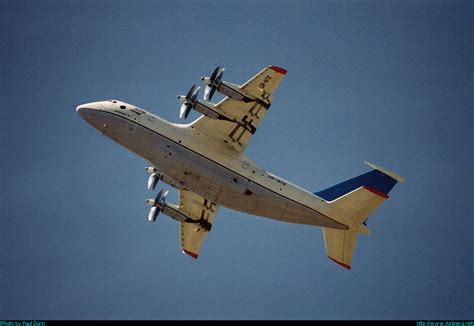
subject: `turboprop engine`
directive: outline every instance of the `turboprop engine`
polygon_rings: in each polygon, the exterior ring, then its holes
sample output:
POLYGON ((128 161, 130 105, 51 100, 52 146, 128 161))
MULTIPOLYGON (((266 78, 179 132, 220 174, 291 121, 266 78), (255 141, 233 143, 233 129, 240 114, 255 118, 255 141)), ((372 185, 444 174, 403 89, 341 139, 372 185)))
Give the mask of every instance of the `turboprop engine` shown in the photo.
POLYGON ((223 73, 226 68, 218 66, 214 70, 210 77, 202 77, 201 79, 204 83, 206 85, 203 100, 210 101, 216 91, 234 100, 248 103, 249 102, 256 102, 261 104, 265 107, 269 107, 271 103, 271 99, 270 95, 265 99, 260 98, 242 89, 240 85, 234 84, 222 80, 223 73))
POLYGON ((189 90, 186 96, 182 95, 176 96, 181 103, 179 115, 180 119, 186 119, 192 109, 212 119, 226 120, 231 121, 234 119, 221 110, 217 109, 214 103, 197 99, 197 97, 200 87, 193 85, 189 90))
POLYGON ((166 200, 169 191, 167 189, 166 191, 162 189, 158 193, 155 199, 146 199, 147 204, 151 206, 148 216, 148 220, 151 222, 155 222, 160 212, 168 216, 177 221, 182 222, 190 220, 187 216, 180 211, 177 205, 167 203, 166 200))

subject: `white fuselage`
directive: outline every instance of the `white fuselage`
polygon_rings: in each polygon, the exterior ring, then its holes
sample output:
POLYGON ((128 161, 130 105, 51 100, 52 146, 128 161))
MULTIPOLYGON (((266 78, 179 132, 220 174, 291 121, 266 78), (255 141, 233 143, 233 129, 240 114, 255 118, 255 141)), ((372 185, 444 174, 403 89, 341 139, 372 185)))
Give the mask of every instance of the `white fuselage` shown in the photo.
POLYGON ((194 192, 216 204, 247 213, 282 221, 341 229, 347 229, 347 222, 332 211, 324 200, 293 184, 262 169, 245 155, 223 148, 218 148, 203 135, 193 129, 191 125, 181 125, 168 122, 155 115, 129 104, 118 101, 104 101, 80 105, 77 110, 84 119, 102 133, 153 164, 164 176, 163 181, 178 189, 184 189, 194 192))

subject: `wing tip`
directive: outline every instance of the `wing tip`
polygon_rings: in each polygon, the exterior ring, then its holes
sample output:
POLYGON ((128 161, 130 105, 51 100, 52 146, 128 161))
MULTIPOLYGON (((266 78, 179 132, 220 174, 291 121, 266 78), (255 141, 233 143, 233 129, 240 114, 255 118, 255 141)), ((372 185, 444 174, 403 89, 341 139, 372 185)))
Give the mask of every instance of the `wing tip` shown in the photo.
POLYGON ((195 259, 198 259, 198 254, 193 253, 183 248, 183 253, 188 255, 195 259))
POLYGON ((341 266, 348 270, 351 270, 351 266, 349 265, 343 264, 345 263, 340 262, 329 256, 327 257, 329 258, 336 263, 341 266))
POLYGON ((284 75, 286 75, 287 71, 286 69, 276 66, 273 65, 269 67, 273 70, 284 75))

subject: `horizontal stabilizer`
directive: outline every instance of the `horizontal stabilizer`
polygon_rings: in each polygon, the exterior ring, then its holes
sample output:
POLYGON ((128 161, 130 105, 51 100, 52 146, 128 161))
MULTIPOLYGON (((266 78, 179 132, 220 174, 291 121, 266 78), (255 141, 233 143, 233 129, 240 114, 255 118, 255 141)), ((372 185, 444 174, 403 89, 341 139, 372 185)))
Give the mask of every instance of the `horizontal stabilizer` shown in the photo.
POLYGON ((325 245, 326 249, 326 253, 329 258, 343 267, 350 270, 352 263, 352 257, 354 250, 356 242, 356 231, 351 229, 347 230, 340 230, 327 228, 323 228, 323 232, 325 245))
POLYGON ((364 163, 376 170, 377 170, 391 177, 397 181, 401 183, 405 183, 406 181, 405 179, 394 172, 366 161, 364 161, 364 163))

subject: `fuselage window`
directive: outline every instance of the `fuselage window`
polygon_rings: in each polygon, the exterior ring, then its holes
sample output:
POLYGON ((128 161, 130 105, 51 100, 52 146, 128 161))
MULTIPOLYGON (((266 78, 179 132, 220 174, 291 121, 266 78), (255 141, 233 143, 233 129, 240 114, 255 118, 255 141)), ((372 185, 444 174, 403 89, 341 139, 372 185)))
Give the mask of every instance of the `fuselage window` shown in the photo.
POLYGON ((122 109, 126 109, 126 106, 122 105, 119 107, 122 109))

